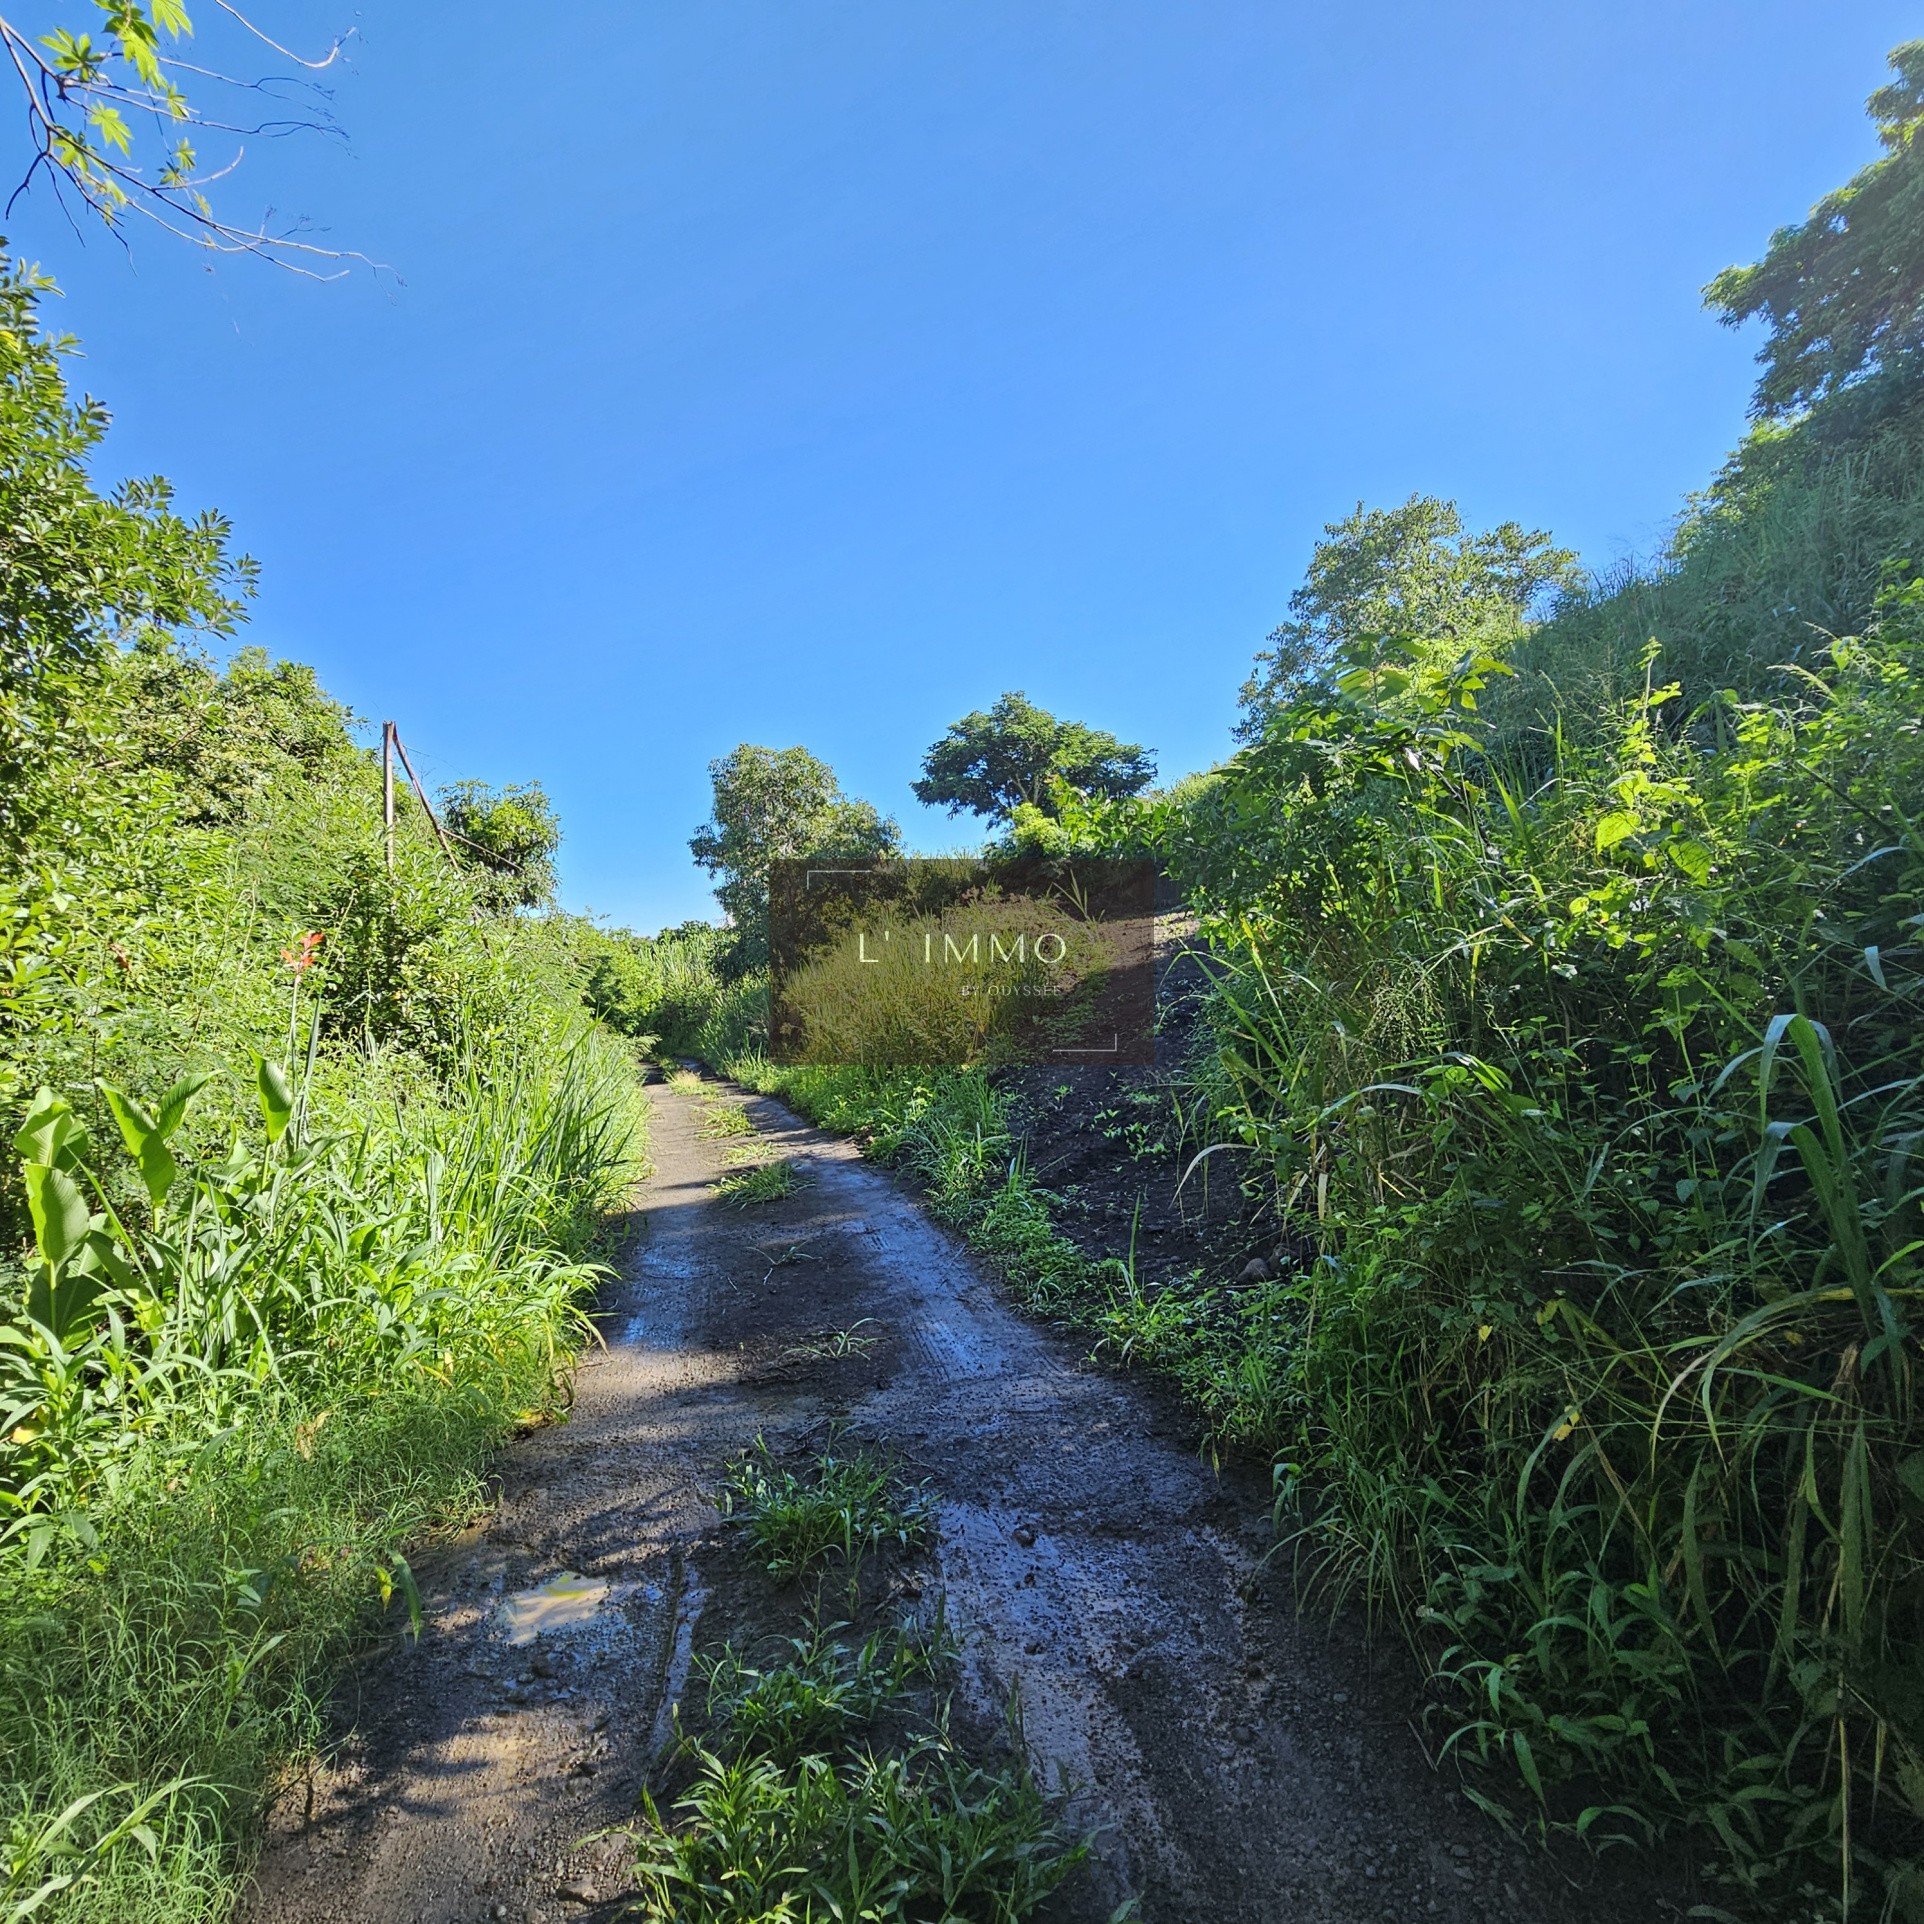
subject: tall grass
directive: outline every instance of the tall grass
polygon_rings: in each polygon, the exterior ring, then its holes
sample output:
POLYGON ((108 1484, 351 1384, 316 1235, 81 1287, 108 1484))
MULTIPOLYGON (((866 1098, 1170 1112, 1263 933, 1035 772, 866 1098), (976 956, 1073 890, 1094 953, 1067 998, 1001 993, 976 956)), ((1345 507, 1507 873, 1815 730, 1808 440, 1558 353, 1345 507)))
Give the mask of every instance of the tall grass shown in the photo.
MULTIPOLYGON (((51 1307, 0 1324, 0 1502, 8 1519, 0 1549, 0 1789, 14 1826, 13 1904, 45 1898, 37 1916, 138 1919, 218 1917, 272 1771, 315 1734, 334 1658, 369 1613, 410 1604, 404 1545, 478 1507, 485 1456, 510 1428, 553 1412, 592 1280, 597 1227, 636 1147, 632 1073, 609 1045, 587 1038, 472 1064, 462 1082, 436 1095, 397 1075, 381 1103, 381 1071, 336 1128, 268 1065, 249 1077, 261 1113, 251 1134, 132 1204, 118 1199, 106 1145, 95 1141, 28 1171, 62 1172, 91 1207, 95 1288, 73 1294, 86 1248, 61 1250, 59 1225, 41 1221, 37 1260, 14 1298, 51 1307)), ((60 1105, 42 1100, 27 1154, 47 1153, 60 1105)))
POLYGON ((1323 1254, 1289 1286, 1267 1346, 1280 1423, 1279 1517, 1312 1570, 1410 1630, 1437 1680, 1447 1749, 1504 1771, 1545 1822, 1641 1843, 1693 1830, 1745 1902, 1924 1915, 1924 1436, 1917 1425, 1915 1308, 1924 1280, 1918 1151, 1923 1142, 1924 648, 1916 586, 1888 594, 1870 638, 1836 644, 1778 700, 1684 705, 1647 652, 1644 685, 1586 744, 1553 741, 1548 768, 1485 754, 1465 700, 1496 663, 1426 681, 1378 657, 1284 717, 1228 784, 1246 827, 1220 893, 1216 1126, 1255 1194, 1316 1236, 1323 1254))
POLYGON ((1489 712, 1501 732, 1517 736, 1550 718, 1590 740, 1616 705, 1635 696, 1643 681, 1642 654, 1653 636, 1663 648, 1664 671, 1693 705, 1729 688, 1747 699, 1776 697, 1784 663, 1820 670, 1830 638, 1860 632, 1871 621, 1890 558, 1924 555, 1924 403, 1905 381, 1883 378, 1837 395, 1794 426, 1758 426, 1708 489, 1690 503, 1662 552, 1648 566, 1624 566, 1570 598, 1514 652, 1517 679, 1493 691, 1489 712))

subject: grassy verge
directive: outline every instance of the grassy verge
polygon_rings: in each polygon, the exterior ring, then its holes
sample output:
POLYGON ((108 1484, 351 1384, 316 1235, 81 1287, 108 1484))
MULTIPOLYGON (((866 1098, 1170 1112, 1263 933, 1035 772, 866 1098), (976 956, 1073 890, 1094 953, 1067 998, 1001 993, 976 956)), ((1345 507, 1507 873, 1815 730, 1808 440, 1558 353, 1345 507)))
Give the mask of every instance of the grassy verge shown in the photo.
POLYGON ((181 1169, 148 1209, 120 1201, 100 1150, 65 1163, 114 1259, 84 1311, 71 1309, 78 1255, 43 1221, 35 1274, 50 1287, 51 1318, 0 1326, 0 1387, 8 1413, 0 1485, 8 1519, 0 1552, 0 1782, 9 1828, 0 1870, 0 1919, 203 1920, 227 1914, 265 1791, 318 1734, 334 1665, 378 1613, 414 1606, 406 1547, 480 1508, 487 1457, 511 1431, 558 1414, 603 1220, 638 1148, 634 1079, 623 1058, 593 1040, 518 1055, 438 1100, 415 1090, 386 1110, 365 1098, 332 1133, 325 1112, 298 1124, 263 1074, 261 1126, 223 1161, 181 1169))

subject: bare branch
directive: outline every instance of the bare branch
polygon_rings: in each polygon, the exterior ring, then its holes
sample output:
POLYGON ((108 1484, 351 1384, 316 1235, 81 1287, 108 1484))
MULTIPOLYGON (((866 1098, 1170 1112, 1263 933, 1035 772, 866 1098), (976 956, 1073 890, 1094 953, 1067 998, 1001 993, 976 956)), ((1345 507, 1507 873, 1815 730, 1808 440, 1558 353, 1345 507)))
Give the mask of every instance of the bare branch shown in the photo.
MULTIPOLYGON (((0 14, 0 47, 18 82, 33 152, 7 204, 9 211, 44 173, 68 222, 79 232, 67 195, 71 191, 117 234, 128 211, 138 213, 170 235, 222 254, 257 254, 308 278, 339 278, 353 263, 380 266, 362 254, 304 240, 305 221, 276 230, 271 210, 255 228, 234 224, 214 212, 205 190, 234 173, 246 149, 218 168, 202 169, 191 141, 210 132, 240 139, 281 139, 304 131, 342 136, 325 104, 305 118, 263 119, 251 125, 206 118, 190 105, 171 74, 278 98, 295 87, 324 103, 328 94, 308 80, 279 75, 246 80, 161 53, 163 37, 176 42, 193 30, 175 0, 94 0, 105 18, 102 42, 61 28, 35 41, 11 19, 0 14), (159 167, 137 159, 137 131, 145 125, 163 142, 159 167)), ((336 65, 351 34, 337 38, 322 58, 309 59, 278 43, 229 0, 212 0, 219 10, 263 46, 312 74, 336 65)))
POLYGON ((318 60, 309 60, 293 52, 272 39, 227 0, 212 0, 218 8, 248 31, 251 35, 273 51, 312 71, 321 71, 332 65, 340 56, 347 41, 353 37, 353 30, 337 38, 325 56, 318 60))

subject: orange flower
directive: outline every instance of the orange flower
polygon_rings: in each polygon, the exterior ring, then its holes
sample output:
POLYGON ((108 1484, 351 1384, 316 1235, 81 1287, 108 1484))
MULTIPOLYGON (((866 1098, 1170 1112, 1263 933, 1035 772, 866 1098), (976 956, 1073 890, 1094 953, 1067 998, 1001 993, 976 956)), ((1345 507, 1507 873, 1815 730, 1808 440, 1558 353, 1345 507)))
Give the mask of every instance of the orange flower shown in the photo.
POLYGON ((302 934, 292 946, 282 951, 282 961, 299 977, 319 959, 319 950, 324 940, 324 933, 315 929, 302 934))

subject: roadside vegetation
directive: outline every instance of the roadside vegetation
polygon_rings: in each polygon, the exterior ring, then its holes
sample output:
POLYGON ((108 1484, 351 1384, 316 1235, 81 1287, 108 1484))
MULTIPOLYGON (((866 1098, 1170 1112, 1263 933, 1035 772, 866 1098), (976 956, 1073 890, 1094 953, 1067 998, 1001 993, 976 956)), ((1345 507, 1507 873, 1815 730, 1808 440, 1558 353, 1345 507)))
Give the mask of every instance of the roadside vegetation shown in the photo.
MULTIPOLYGON (((1495 1816, 1609 1847, 1692 1853, 1721 1916, 1924 1919, 1924 1433, 1917 1408, 1924 1259, 1924 281, 1924 42, 1871 101, 1882 157, 1707 292, 1722 317, 1765 329, 1753 425, 1655 558, 1597 580, 1545 530, 1473 527, 1427 495, 1332 522, 1244 688, 1234 753, 1161 791, 1149 751, 1007 693, 930 746, 917 795, 981 821, 996 853, 1155 856, 1181 893, 1209 989, 1147 1117, 1115 1107, 1116 1157, 1232 1184, 1255 1263, 1144 1280, 1133 1233, 1093 1250, 1038 1176, 1008 1076, 978 1060, 917 1070, 767 1060, 770 863, 899 855, 901 831, 805 750, 743 746, 713 764, 714 812, 690 843, 730 919, 640 937, 554 910, 554 813, 534 785, 384 799, 379 763, 309 671, 234 644, 254 578, 218 516, 184 517, 161 480, 96 484, 104 410, 71 393, 31 275, 0 267, 0 1494, 0 1921, 221 1917, 277 1779, 318 1735, 334 1665, 378 1613, 417 1607, 407 1547, 481 1508, 489 1451, 558 1413, 613 1207, 640 1156, 637 1065, 695 1058, 900 1165, 1036 1313, 1078 1328, 1117 1365, 1167 1372, 1204 1414, 1212 1443, 1274 1463, 1278 1543, 1316 1595, 1405 1635, 1429 1678, 1436 1745, 1495 1816)), ((1027 1915, 1079 1859, 1021 1760, 979 1765, 950 1739, 928 1625, 826 1623, 709 1659, 707 1716, 666 1811, 647 1803, 637 1872, 646 1915, 1027 1915)), ((933 1527, 924 1495, 839 1441, 803 1467, 745 1455, 725 1499, 771 1577, 848 1580, 933 1527)), ((103 213, 186 185, 136 177, 43 115, 46 156, 103 213)), ((716 1187, 746 1209, 794 1186, 725 1096, 699 1131, 742 1152, 716 1187)), ((109 48, 160 110, 152 21, 129 7, 109 48)), ((72 108, 119 72, 71 47, 55 57, 72 108)))
MULTIPOLYGON (((931 750, 929 794, 982 812, 1006 847, 1032 855, 1153 853, 1181 888, 1212 980, 1200 1033, 1137 1153, 1237 1181, 1250 1240, 1284 1260, 1141 1286, 1128 1242, 1096 1254, 1064 1236, 993 1071, 775 1067, 760 1054, 758 952, 711 948, 707 982, 677 1002, 666 1040, 904 1166, 1037 1311, 1086 1328, 1113 1359, 1172 1372, 1226 1443, 1274 1458, 1279 1538, 1313 1589, 1404 1633, 1432 1678, 1436 1740, 1493 1812, 1609 1846, 1691 1850, 1729 1915, 1924 1915, 1924 1440, 1916 1405, 1924 1263, 1924 973, 1924 315, 1911 207, 1924 181, 1924 43, 1901 48, 1873 108, 1884 156, 1708 295, 1725 318, 1766 323, 1755 426, 1650 564, 1595 581, 1542 530, 1469 530, 1451 503, 1424 497, 1334 523, 1246 689, 1239 748, 1215 771, 1146 793, 1146 754, 1106 737, 1100 780, 1049 766, 1053 721, 1012 695, 931 750)), ((801 817, 737 848, 746 860, 810 849, 801 817)))
POLYGON ((158 480, 101 492, 90 475, 107 417, 66 388, 66 345, 40 331, 40 283, 10 267, 0 288, 0 1106, 6 1113, 0 1195, 0 1918, 190 1919, 225 1916, 266 1792, 319 1735, 336 1662, 376 1615, 414 1608, 408 1546, 486 1506, 481 1472, 505 1436, 558 1414, 604 1232, 641 1149, 633 1049, 596 1029, 581 1006, 600 938, 546 913, 555 827, 538 790, 462 787, 442 799, 453 860, 416 801, 402 800, 388 860, 380 767, 309 671, 242 648, 221 668, 198 650, 235 637, 253 577, 217 517, 183 518, 158 480))

